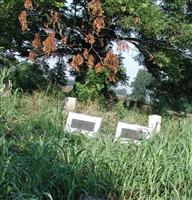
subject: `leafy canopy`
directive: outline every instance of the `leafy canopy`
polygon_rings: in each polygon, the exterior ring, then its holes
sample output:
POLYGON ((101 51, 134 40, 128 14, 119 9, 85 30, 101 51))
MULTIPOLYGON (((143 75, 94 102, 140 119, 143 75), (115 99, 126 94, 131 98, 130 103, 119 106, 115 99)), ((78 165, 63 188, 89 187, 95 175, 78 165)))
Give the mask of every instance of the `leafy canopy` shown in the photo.
POLYGON ((155 77, 157 85, 156 84, 157 99, 159 95, 167 95, 167 102, 175 104, 174 107, 179 107, 179 105, 176 101, 181 98, 186 97, 190 103, 192 99, 192 82, 191 78, 192 70, 192 53, 191 49, 192 43, 192 0, 163 0, 159 1, 151 0, 105 0, 105 9, 108 15, 114 19, 114 24, 118 26, 122 36, 139 49, 140 55, 136 58, 141 64, 145 65, 150 73, 155 77))

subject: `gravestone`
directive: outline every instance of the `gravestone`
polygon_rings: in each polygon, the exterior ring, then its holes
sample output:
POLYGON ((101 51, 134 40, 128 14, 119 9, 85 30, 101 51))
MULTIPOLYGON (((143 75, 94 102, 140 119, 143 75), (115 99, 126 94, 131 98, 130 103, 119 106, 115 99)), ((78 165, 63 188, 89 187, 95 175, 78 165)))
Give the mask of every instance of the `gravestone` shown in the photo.
POLYGON ((118 123, 116 131, 115 140, 119 139, 122 143, 129 142, 127 141, 132 141, 137 143, 138 142, 143 138, 149 139, 151 133, 151 129, 148 127, 142 126, 135 124, 130 124, 119 122, 118 123))
POLYGON ((65 109, 68 111, 74 111, 76 107, 76 105, 77 99, 73 97, 65 97, 65 109))
POLYGON ((91 116, 77 113, 69 112, 69 113, 66 124, 66 129, 68 132, 72 132, 79 131, 84 134, 91 136, 95 136, 95 135, 98 131, 101 125, 102 118, 96 117, 91 116))
POLYGON ((150 115, 149 118, 148 127, 152 129, 152 131, 156 132, 160 132, 161 124, 161 116, 157 115, 150 115))

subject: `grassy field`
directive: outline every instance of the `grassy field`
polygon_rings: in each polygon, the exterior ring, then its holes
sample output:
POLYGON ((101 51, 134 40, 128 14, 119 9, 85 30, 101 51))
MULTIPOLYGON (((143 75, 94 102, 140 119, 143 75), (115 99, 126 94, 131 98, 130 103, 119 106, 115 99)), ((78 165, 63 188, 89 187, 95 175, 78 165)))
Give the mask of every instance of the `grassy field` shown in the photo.
POLYGON ((56 95, 48 96, 43 93, 35 93, 32 95, 25 95, 15 94, 9 97, 0 97, 0 199, 21 200, 27 199, 34 200, 44 199, 65 200, 77 200, 81 194, 88 194, 97 197, 110 200, 126 200, 130 199, 141 200, 188 200, 192 199, 192 124, 190 119, 177 119, 163 118, 163 125, 161 133, 156 135, 148 141, 143 141, 139 147, 133 144, 121 144, 112 142, 111 137, 115 133, 115 129, 119 117, 122 121, 147 125, 148 116, 137 111, 124 111, 121 106, 117 106, 109 112, 101 112, 95 104, 91 103, 87 105, 78 104, 77 111, 104 117, 102 128, 97 138, 93 139, 87 138, 79 134, 69 134, 64 131, 67 114, 63 107, 63 99, 62 95, 54 96, 56 95))

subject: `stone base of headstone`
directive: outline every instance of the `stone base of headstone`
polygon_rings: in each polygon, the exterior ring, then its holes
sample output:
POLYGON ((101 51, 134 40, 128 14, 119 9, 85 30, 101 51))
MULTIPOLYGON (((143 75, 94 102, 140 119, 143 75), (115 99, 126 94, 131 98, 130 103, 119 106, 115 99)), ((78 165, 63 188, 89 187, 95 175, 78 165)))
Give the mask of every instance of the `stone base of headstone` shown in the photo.
POLYGON ((65 97, 65 104, 64 108, 68 111, 74 111, 76 107, 77 99, 73 97, 65 97))

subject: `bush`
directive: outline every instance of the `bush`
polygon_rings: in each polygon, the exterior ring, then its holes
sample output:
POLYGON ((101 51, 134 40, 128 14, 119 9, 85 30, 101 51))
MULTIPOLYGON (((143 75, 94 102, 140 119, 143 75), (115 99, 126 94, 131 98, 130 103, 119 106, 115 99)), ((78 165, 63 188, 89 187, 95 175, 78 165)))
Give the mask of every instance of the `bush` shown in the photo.
POLYGON ((44 76, 44 72, 41 70, 39 65, 30 63, 28 62, 20 62, 19 64, 19 61, 12 57, 7 57, 5 51, 3 47, 0 47, 0 66, 1 80, 3 75, 2 73, 4 73, 3 84, 8 84, 6 83, 11 82, 13 89, 21 88, 23 91, 27 91, 32 92, 32 91, 40 88, 46 85, 46 76, 44 76), (5 71, 7 71, 6 76, 5 78, 5 71))
MULTIPOLYGON (((32 96, 25 95, 20 98, 14 95, 1 99, 0 108, 0 198, 5 200, 14 199, 37 199, 41 200, 50 199, 56 199, 77 200, 81 194, 88 194, 100 198, 114 200, 136 199, 140 200, 149 199, 161 199, 165 200, 176 199, 191 199, 192 193, 191 159, 192 155, 191 147, 192 127, 191 120, 181 119, 179 121, 164 119, 162 130, 162 134, 155 134, 150 140, 141 142, 141 145, 129 144, 121 144, 118 142, 113 142, 112 138, 99 136, 95 138, 89 138, 79 134, 69 134, 64 131, 62 122, 66 121, 66 114, 63 110, 63 102, 53 98, 47 97, 40 93, 32 96)), ((113 120, 109 121, 112 127, 114 124, 113 120)), ((122 108, 120 102, 118 107, 122 108)), ((138 113, 133 113, 135 117, 138 113)))
POLYGON ((131 84, 132 90, 132 95, 131 93, 132 98, 133 98, 142 104, 144 104, 146 102, 147 98, 150 98, 150 91, 148 89, 153 80, 152 76, 148 72, 148 71, 144 69, 140 69, 135 79, 131 84))
POLYGON ((12 85, 10 79, 9 81, 10 71, 8 68, 2 68, 0 71, 0 95, 5 96, 9 96, 11 93, 12 89, 12 85))
POLYGON ((118 119, 122 119, 126 117, 127 111, 127 110, 124 105, 122 101, 118 102, 115 106, 116 116, 117 114, 118 119))
POLYGON ((46 85, 47 82, 42 70, 38 68, 40 67, 39 66, 35 64, 30 64, 25 62, 20 64, 13 70, 12 69, 11 79, 13 83, 13 89, 20 88, 24 91, 32 92, 33 91, 37 89, 42 88, 46 85))
POLYGON ((101 106, 106 104, 106 99, 109 104, 110 104, 110 100, 112 100, 114 96, 114 95, 113 91, 108 88, 110 88, 109 86, 110 84, 108 80, 108 75, 107 71, 106 73, 99 74, 93 69, 88 71, 85 83, 76 82, 74 86, 74 94, 81 102, 96 101, 94 100, 98 101, 101 106))

